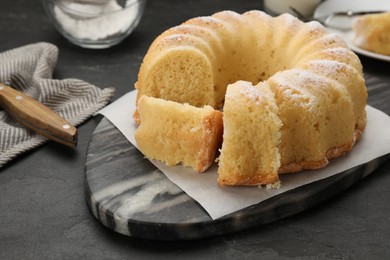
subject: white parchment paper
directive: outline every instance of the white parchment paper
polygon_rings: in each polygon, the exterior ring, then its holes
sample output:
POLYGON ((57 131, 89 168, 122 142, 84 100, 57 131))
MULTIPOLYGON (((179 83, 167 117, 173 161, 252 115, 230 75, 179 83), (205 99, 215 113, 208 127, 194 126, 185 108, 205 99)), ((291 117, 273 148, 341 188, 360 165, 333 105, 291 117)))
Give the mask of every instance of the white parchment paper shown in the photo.
MULTIPOLYGON (((359 165, 364 164, 374 159, 384 155, 390 153, 390 117, 384 113, 372 107, 367 106, 367 127, 361 139, 354 148, 353 151, 342 157, 330 161, 329 165, 323 169, 284 175, 281 176, 282 185, 280 189, 267 189, 264 187, 222 187, 217 184, 217 165, 213 165, 209 170, 201 174, 195 173, 192 169, 181 166, 169 167, 160 162, 152 160, 151 162, 163 172, 169 179, 200 204, 208 213, 212 219, 216 219, 228 214, 258 203, 271 197, 303 185, 326 178, 359 165)), ((134 138, 134 133, 137 127, 133 120, 132 116, 135 110, 136 91, 135 90, 126 94, 110 105, 98 112, 103 115, 115 125, 131 143, 138 147, 134 138)))

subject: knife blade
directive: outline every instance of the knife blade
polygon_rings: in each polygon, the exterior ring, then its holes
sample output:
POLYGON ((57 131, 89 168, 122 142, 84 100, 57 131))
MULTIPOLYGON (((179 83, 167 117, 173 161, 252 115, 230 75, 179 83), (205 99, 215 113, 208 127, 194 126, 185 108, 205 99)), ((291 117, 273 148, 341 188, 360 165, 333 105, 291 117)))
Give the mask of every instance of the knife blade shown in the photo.
POLYGON ((72 148, 76 147, 77 143, 77 129, 66 120, 60 116, 54 111, 37 100, 29 96, 6 85, 0 84, 0 106, 4 108, 11 116, 24 126, 49 139, 72 148))

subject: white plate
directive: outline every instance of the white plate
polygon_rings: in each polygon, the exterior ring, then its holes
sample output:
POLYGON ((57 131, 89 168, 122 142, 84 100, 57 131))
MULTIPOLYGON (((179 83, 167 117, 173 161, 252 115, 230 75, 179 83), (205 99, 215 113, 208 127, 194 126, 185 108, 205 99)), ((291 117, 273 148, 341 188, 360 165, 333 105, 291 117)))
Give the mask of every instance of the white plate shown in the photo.
POLYGON ((346 42, 350 48, 351 49, 355 52, 362 55, 380 60, 386 61, 390 62, 390 56, 380 54, 362 49, 353 44, 354 33, 352 30, 346 31, 341 31, 334 29, 332 29, 328 28, 328 31, 335 33, 341 36, 346 42))
MULTIPOLYGON (((336 0, 328 0, 319 5, 316 9, 314 13, 314 18, 320 19, 334 12, 345 11, 351 10, 356 12, 357 11, 390 11, 390 0, 342 0, 344 1, 336 0)), ((350 30, 339 30, 332 28, 327 28, 332 32, 339 34, 348 44, 351 49, 357 53, 373 58, 386 61, 390 61, 390 56, 383 55, 365 50, 358 47, 353 44, 354 31, 350 30)), ((331 27, 336 27, 343 28, 348 27, 352 24, 353 18, 343 17, 338 17, 333 19, 331 23, 331 27)))

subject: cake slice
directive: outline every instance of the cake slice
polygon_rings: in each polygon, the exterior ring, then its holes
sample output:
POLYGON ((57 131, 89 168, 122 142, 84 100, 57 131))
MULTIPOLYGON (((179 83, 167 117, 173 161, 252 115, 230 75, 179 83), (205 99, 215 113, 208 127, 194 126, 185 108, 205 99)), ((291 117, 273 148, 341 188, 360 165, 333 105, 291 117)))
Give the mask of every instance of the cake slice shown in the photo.
POLYGON ((386 12, 377 14, 369 14, 358 17, 353 21, 352 27, 355 34, 353 40, 355 45, 363 49, 374 52, 384 55, 390 55, 390 11, 386 12))
POLYGON ((280 160, 279 145, 281 137, 280 131, 282 123, 278 116, 278 108, 275 103, 274 94, 266 83, 260 83, 254 87, 250 82, 239 81, 228 86, 225 100, 223 125, 224 124, 223 142, 219 159, 218 182, 221 185, 245 185, 252 186, 259 185, 274 184, 279 181, 278 172, 280 165, 280 160))
POLYGON ((215 160, 216 153, 221 143, 222 137, 222 113, 214 109, 210 106, 206 106, 202 108, 195 107, 188 104, 183 104, 172 101, 146 96, 142 96, 139 100, 138 107, 140 119, 140 124, 135 133, 135 138, 140 150, 147 158, 161 161, 170 166, 180 164, 191 167, 198 173, 206 171, 215 160))

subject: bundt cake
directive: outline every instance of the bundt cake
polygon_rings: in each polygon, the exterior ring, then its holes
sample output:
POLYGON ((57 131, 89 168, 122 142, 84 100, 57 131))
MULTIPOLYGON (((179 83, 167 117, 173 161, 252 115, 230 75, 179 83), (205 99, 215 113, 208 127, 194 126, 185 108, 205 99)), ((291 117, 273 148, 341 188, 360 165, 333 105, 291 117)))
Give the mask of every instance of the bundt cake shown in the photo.
POLYGON ((385 13, 377 14, 369 14, 358 17, 355 19, 352 26, 355 34, 354 39, 354 44, 359 47, 363 49, 385 55, 390 55, 390 11, 385 13))
MULTIPOLYGON (((140 68, 138 79, 135 85, 138 91, 138 100, 143 96, 150 96, 200 107, 209 105, 217 109, 224 105, 224 130, 223 143, 219 160, 219 183, 230 185, 260 185, 277 181, 276 170, 280 173, 285 173, 324 167, 330 159, 350 151, 363 132, 366 122, 366 114, 365 110, 367 95, 361 62, 338 35, 328 33, 324 27, 316 22, 303 23, 296 18, 288 14, 272 17, 260 11, 250 11, 241 15, 231 11, 223 11, 207 17, 199 17, 191 19, 162 33, 151 45, 140 68), (230 89, 225 97, 228 84, 233 84, 230 89), (264 117, 264 121, 257 121, 260 117, 264 117), (242 136, 243 142, 237 141, 242 136)), ((144 118, 138 101, 134 118, 142 126, 144 118)), ((176 138, 168 141, 176 142, 176 138)))
POLYGON ((223 185, 257 185, 260 183, 274 183, 279 180, 278 173, 280 166, 280 153, 278 148, 280 143, 281 137, 280 131, 282 123, 278 115, 278 108, 275 102, 274 94, 268 85, 261 83, 254 87, 250 82, 238 81, 228 86, 226 95, 223 115, 224 127, 223 142, 219 159, 218 178, 218 182, 223 185))
POLYGON ((142 123, 137 129, 135 133, 135 138, 141 152, 148 158, 162 161, 169 165, 175 165, 181 163, 185 166, 191 167, 198 172, 203 172, 214 162, 217 150, 220 145, 222 136, 222 113, 209 106, 200 108, 167 100, 160 99, 147 96, 142 96, 139 100, 139 109, 142 123))

